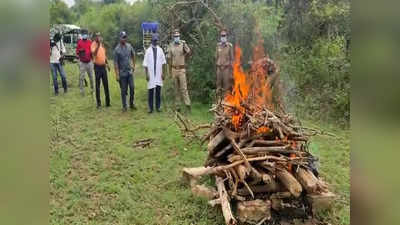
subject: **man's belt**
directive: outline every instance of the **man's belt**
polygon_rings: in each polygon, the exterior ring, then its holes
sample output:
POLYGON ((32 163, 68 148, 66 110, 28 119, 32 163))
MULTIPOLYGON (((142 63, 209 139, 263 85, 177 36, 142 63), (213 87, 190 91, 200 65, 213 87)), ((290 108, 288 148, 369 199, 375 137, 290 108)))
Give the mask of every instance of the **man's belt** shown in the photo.
POLYGON ((172 65, 172 68, 177 69, 185 69, 185 65, 180 65, 178 66, 172 65))

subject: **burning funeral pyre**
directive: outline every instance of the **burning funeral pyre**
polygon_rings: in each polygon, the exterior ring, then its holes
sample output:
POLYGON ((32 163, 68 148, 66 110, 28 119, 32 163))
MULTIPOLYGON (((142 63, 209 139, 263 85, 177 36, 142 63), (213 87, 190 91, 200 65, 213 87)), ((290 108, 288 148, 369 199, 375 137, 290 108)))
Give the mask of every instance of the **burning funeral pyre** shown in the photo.
POLYGON ((315 213, 320 210, 328 207, 334 198, 333 194, 329 192, 326 184, 319 178, 315 163, 315 159, 308 150, 309 137, 297 123, 294 118, 280 110, 274 110, 277 104, 273 102, 270 79, 271 65, 268 56, 264 56, 262 45, 258 44, 254 51, 252 67, 247 75, 241 67, 241 49, 236 45, 235 50, 235 59, 233 67, 234 86, 232 92, 227 94, 224 99, 213 108, 216 118, 210 130, 203 140, 208 142, 207 148, 208 154, 204 167, 183 169, 183 174, 191 186, 193 193, 208 198, 213 206, 219 205, 222 209, 226 225, 242 223, 259 224, 279 224, 284 223, 289 224, 296 220, 308 224, 315 213), (209 175, 214 176, 216 189, 198 184, 199 177, 209 175))

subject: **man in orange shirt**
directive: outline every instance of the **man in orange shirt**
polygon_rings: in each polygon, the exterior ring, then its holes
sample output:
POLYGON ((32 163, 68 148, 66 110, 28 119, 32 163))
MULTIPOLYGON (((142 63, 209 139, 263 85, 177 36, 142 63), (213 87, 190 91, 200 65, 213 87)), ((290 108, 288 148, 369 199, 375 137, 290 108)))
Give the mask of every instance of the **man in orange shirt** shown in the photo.
POLYGON ((95 78, 96 98, 97 104, 97 108, 101 108, 100 87, 100 81, 102 81, 104 89, 105 95, 106 107, 110 107, 110 102, 108 82, 107 74, 107 70, 109 71, 110 69, 108 63, 108 61, 106 55, 106 50, 104 46, 102 38, 99 32, 97 32, 95 37, 95 41, 91 43, 91 51, 93 59, 94 64, 95 78))

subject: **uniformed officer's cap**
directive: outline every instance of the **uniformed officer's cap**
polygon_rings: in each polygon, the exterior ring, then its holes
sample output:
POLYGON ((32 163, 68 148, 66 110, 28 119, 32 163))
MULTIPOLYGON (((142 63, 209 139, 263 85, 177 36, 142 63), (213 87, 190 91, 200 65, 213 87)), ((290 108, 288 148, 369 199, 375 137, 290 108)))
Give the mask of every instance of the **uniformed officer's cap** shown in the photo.
POLYGON ((223 30, 222 29, 220 33, 221 35, 222 36, 226 36, 227 35, 227 31, 228 30, 224 29, 223 30))
POLYGON ((174 32, 173 36, 176 37, 180 36, 179 30, 177 29, 175 29, 174 32))

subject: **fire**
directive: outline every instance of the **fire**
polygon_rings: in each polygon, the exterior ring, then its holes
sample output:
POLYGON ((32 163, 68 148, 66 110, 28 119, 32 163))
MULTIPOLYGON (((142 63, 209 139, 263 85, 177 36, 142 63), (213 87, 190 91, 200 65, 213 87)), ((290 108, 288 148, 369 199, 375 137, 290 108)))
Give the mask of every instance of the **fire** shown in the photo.
POLYGON ((234 84, 233 88, 232 93, 228 93, 225 97, 225 101, 229 103, 230 105, 236 109, 233 113, 232 118, 232 122, 233 126, 237 129, 239 128, 245 112, 245 108, 241 105, 248 98, 248 94, 249 88, 248 83, 246 80, 246 75, 243 70, 241 66, 241 55, 242 55, 240 47, 237 44, 235 47, 235 57, 233 67, 233 72, 234 84))
POLYGON ((269 127, 263 126, 261 128, 260 126, 257 130, 257 134, 261 134, 268 133, 270 131, 269 127))
POLYGON ((261 110, 266 107, 272 110, 272 96, 267 77, 266 77, 268 68, 265 67, 265 62, 268 58, 265 56, 263 42, 260 40, 254 48, 253 61, 251 69, 248 73, 245 73, 241 65, 241 61, 242 51, 238 44, 235 45, 235 56, 233 66, 233 74, 234 84, 231 93, 227 93, 225 96, 225 102, 230 106, 225 108, 225 111, 232 114, 232 124, 235 130, 239 130, 245 119, 246 110, 250 110, 253 114, 261 110))

